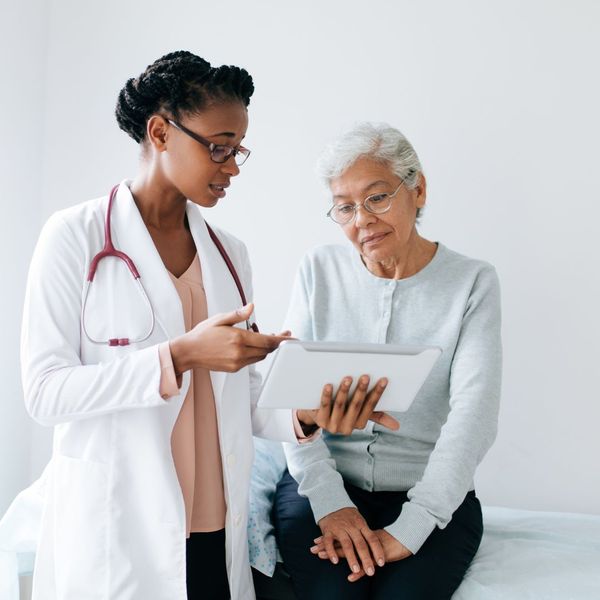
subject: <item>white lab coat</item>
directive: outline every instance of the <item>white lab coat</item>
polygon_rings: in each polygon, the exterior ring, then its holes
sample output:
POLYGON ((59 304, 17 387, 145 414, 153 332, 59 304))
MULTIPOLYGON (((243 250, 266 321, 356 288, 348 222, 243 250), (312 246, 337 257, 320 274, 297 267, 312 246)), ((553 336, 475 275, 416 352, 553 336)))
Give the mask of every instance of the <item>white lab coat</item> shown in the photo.
MULTIPOLYGON (((103 245, 107 196, 55 213, 44 226, 31 263, 25 304, 22 343, 22 372, 27 410, 37 422, 55 427, 52 461, 47 471, 46 492, 34 576, 34 600, 186 600, 185 514, 183 500, 171 453, 171 433, 189 385, 189 374, 185 374, 180 394, 165 402, 159 394, 160 370, 158 344, 184 333, 184 321, 179 298, 126 185, 122 183, 112 208, 112 233, 115 246, 129 255, 136 264, 155 312, 156 322, 152 336, 143 343, 121 347, 91 344, 80 329, 82 292, 90 261, 103 245)), ((250 472, 253 458, 252 435, 295 442, 291 411, 265 411, 255 408, 259 376, 252 367, 233 373, 211 372, 218 422, 227 508, 226 525, 226 557, 232 600, 254 599, 248 556, 246 529, 250 472)), ((92 338, 134 337, 146 330, 150 316, 127 268, 117 259, 107 258, 98 269, 86 310, 86 324, 92 338)), ((198 207, 189 201, 186 213, 201 263, 209 316, 241 307, 241 301, 235 283, 209 235, 198 207)), ((239 273, 247 298, 252 299, 251 274, 246 249, 241 242, 222 231, 216 231, 239 273)))

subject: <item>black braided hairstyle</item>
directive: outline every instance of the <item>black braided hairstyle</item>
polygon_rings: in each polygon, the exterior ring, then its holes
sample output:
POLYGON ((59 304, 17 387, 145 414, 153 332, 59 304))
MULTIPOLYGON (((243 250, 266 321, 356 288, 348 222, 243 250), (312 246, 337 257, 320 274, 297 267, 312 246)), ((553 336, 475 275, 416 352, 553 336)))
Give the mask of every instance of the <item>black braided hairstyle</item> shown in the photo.
POLYGON ((211 67, 210 63, 188 51, 177 51, 165 55, 147 67, 139 77, 129 79, 119 94, 115 113, 119 127, 140 144, 145 139, 147 123, 150 117, 160 111, 166 111, 178 121, 184 113, 197 114, 213 101, 241 101, 247 107, 254 90, 252 78, 246 70, 235 66, 211 67))

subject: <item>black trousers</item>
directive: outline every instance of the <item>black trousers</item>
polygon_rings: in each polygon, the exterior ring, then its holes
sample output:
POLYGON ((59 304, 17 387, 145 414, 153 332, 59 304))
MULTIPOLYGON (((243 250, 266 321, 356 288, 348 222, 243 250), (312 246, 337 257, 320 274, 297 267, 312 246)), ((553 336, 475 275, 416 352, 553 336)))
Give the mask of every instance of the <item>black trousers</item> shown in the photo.
MULTIPOLYGON (((286 570, 290 574, 295 592, 299 600, 448 600, 461 582, 479 546, 483 532, 481 506, 473 491, 469 492, 454 514, 450 523, 443 529, 436 528, 415 555, 400 561, 387 563, 383 568, 376 567, 374 577, 366 576, 354 583, 346 581, 350 571, 345 559, 335 565, 310 553, 309 548, 314 545, 313 540, 321 534, 307 499, 298 495, 298 485, 287 471, 278 485, 272 514, 278 544, 286 570)), ((394 522, 400 513, 403 503, 407 501, 407 492, 368 492, 346 483, 345 487, 351 499, 372 529, 380 529, 394 522)))
POLYGON ((191 533, 186 543, 187 583, 187 594, 188 600, 230 600, 230 593, 226 567, 225 544, 225 529, 213 532, 191 533))

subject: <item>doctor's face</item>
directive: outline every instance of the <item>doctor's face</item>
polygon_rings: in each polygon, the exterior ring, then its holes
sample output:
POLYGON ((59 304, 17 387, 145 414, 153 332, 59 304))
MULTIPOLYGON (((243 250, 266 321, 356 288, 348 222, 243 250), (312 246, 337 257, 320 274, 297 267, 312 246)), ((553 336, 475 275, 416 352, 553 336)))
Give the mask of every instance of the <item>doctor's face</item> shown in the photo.
MULTIPOLYGON (((203 207, 213 207, 220 199, 225 197, 227 188, 230 184, 231 178, 239 174, 240 169, 234 156, 229 156, 225 162, 219 163, 212 160, 210 148, 193 137, 194 134, 201 137, 205 143, 210 143, 238 148, 245 136, 248 125, 248 115, 246 107, 240 102, 233 101, 225 104, 214 104, 196 115, 185 115, 175 124, 169 123, 166 132, 165 151, 161 153, 160 158, 165 175, 184 197, 203 207), (178 125, 183 126, 188 132, 183 131, 178 125)), ((216 151, 213 156, 220 158, 216 151)))

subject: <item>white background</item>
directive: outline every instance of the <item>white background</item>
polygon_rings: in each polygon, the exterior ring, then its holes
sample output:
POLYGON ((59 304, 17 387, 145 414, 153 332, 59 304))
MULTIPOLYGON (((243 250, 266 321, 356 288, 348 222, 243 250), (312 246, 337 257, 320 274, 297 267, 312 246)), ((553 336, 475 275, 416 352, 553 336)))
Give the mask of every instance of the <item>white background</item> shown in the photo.
POLYGON ((499 439, 478 470, 477 489, 484 503, 534 509, 600 513, 599 424, 600 263, 597 246, 599 224, 600 100, 600 3, 592 1, 400 1, 231 1, 227 3, 134 1, 29 0, 11 4, 3 0, 0 27, 2 90, 0 94, 1 268, 2 396, 0 400, 0 515, 17 491, 38 475, 50 452, 50 432, 33 424, 24 411, 18 369, 18 340, 26 269, 40 226, 52 211, 104 194, 119 180, 136 175, 137 147, 117 126, 113 114, 117 94, 127 79, 166 52, 188 48, 214 63, 244 65, 256 79, 247 143, 254 153, 219 207, 205 212, 206 218, 245 239, 253 260, 259 323, 264 331, 279 331, 297 262, 305 251, 317 244, 342 240, 340 233, 324 217, 328 200, 313 172, 315 160, 325 143, 357 120, 384 120, 401 129, 416 146, 429 181, 428 205, 420 232, 460 252, 492 262, 497 267, 503 289, 505 369, 499 439))

